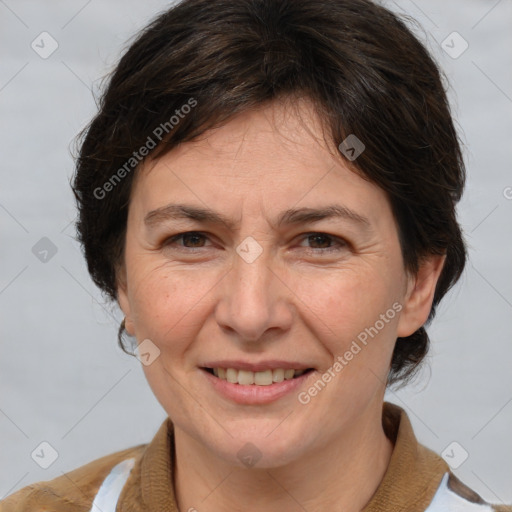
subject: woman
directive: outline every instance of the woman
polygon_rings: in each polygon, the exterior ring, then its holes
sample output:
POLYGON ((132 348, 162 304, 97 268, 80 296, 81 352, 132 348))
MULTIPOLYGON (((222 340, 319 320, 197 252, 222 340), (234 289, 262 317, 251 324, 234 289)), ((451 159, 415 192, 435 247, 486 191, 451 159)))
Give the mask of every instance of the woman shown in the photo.
POLYGON ((443 459, 417 442, 405 411, 384 401, 386 386, 410 380, 429 350, 425 327, 443 296, 459 280, 467 255, 454 210, 464 188, 464 165, 438 68, 419 41, 394 14, 367 0, 237 0, 185 0, 158 17, 143 31, 121 59, 102 98, 98 114, 84 132, 73 187, 79 208, 78 233, 92 278, 121 308, 125 317, 118 334, 122 349, 124 331, 136 339, 147 382, 169 416, 151 442, 103 457, 51 481, 28 486, 0 503, 1 511, 55 510, 147 511, 329 510, 360 511, 504 511, 512 508, 489 505, 453 475, 443 459))

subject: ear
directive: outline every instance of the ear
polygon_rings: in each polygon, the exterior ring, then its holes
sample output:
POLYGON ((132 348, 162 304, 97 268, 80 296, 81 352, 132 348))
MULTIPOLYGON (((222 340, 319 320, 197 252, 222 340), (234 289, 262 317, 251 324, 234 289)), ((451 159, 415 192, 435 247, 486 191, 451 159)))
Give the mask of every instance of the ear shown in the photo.
POLYGON ((397 337, 406 337, 411 335, 417 330, 425 324, 429 315, 434 297, 436 286, 446 259, 446 255, 430 255, 421 262, 418 271, 415 276, 410 276, 397 329, 397 337))
POLYGON ((125 273, 124 268, 120 270, 118 279, 117 280, 117 299, 120 307, 124 314, 125 318, 125 329, 127 333, 131 336, 135 336, 135 333, 133 321, 131 313, 128 290, 127 282, 125 273))

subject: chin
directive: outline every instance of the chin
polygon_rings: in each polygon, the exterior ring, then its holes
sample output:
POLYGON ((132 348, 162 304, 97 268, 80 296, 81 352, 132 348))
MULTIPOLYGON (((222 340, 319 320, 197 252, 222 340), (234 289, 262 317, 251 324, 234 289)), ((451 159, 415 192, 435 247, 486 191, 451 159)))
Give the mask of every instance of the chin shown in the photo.
POLYGON ((304 453, 304 435, 290 435, 290 430, 284 428, 278 434, 274 421, 272 425, 266 425, 267 429, 253 424, 245 430, 239 423, 237 427, 238 433, 232 437, 223 436, 222 440, 210 440, 206 442, 212 452, 229 464, 246 469, 267 469, 285 466, 297 460, 304 453))

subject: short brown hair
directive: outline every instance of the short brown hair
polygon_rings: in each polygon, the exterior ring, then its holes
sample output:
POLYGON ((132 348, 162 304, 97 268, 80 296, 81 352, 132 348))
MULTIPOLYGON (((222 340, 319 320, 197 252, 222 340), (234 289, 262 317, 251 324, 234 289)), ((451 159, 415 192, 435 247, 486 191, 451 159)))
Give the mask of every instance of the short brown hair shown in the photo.
MULTIPOLYGON (((337 146, 351 133, 364 142, 365 151, 349 165, 360 175, 381 187, 388 195, 397 222, 405 269, 415 274, 422 258, 429 254, 446 254, 446 261, 437 285, 429 323, 440 300, 459 278, 465 266, 467 252, 455 210, 464 188, 465 172, 459 140, 452 119, 440 70, 421 42, 397 15, 370 0, 184 0, 157 16, 133 41, 112 73, 99 102, 99 111, 80 136, 76 172, 72 186, 78 207, 77 233, 93 280, 110 300, 117 300, 117 276, 123 257, 129 201, 136 164, 133 152, 145 145, 158 126, 169 128, 152 154, 161 155, 178 145, 228 121, 233 115, 276 99, 306 97, 312 101, 321 120, 328 128, 330 141, 337 146), (169 121, 193 97, 195 107, 174 125, 169 121)), ((429 339, 424 326, 410 336, 397 339, 387 383, 407 382, 428 352, 429 339)), ((121 323, 118 337, 121 349, 124 327, 121 323)))

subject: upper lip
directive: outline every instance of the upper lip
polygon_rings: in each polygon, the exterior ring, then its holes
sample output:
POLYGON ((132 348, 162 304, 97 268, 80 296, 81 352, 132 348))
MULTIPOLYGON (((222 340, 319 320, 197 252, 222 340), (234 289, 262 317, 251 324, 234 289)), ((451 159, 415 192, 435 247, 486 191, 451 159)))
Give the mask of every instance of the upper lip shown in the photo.
POLYGON ((226 369, 231 368, 241 370, 256 372, 272 369, 289 369, 302 370, 311 369, 312 366, 297 362, 284 361, 280 360, 271 360, 261 361, 257 363, 252 363, 240 360, 218 360, 216 361, 211 361, 203 363, 203 367, 210 368, 224 368, 226 369))

